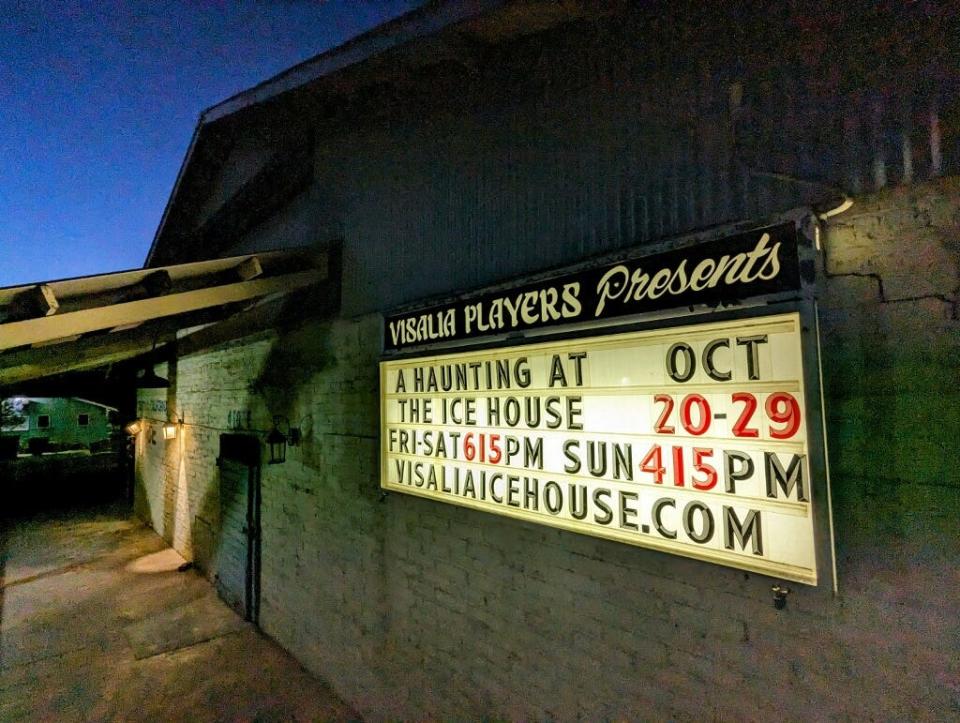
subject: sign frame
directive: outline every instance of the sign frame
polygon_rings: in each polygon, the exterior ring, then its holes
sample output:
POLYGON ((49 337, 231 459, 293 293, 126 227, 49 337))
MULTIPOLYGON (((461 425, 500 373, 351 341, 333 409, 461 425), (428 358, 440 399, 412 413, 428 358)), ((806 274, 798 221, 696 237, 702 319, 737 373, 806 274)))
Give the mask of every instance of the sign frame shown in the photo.
POLYGON ((759 224, 740 224, 683 236, 621 253, 604 255, 587 261, 449 297, 432 298, 386 313, 381 331, 383 355, 409 354, 425 349, 487 343, 498 338, 515 338, 580 328, 625 324, 637 319, 684 315, 686 310, 723 308, 747 303, 752 299, 793 298, 812 282, 815 270, 802 233, 803 215, 794 213, 759 224), (729 276, 720 269, 730 253, 744 255, 750 248, 760 255, 743 264, 725 267, 741 278, 731 286, 729 276), (766 280, 759 278, 767 269, 768 256, 776 256, 780 276, 766 280), (475 323, 481 325, 479 331, 467 328, 466 312, 486 305, 475 323), (494 330, 481 328, 492 315, 501 318, 504 328, 494 330), (584 286, 602 279, 608 295, 584 286), (700 261, 711 265, 717 273, 700 275, 700 261), (783 254, 770 252, 770 245, 788 244, 783 254), (633 275, 643 275, 643 283, 633 285, 633 275), (412 341, 401 340, 408 325, 412 341), (695 291, 690 289, 695 281, 705 287, 695 291), (574 300, 567 294, 576 285, 574 300), (673 290, 675 282, 687 291, 673 290), (594 314, 582 313, 589 308, 595 308, 594 314), (722 256, 705 255, 705 249, 722 256))
MULTIPOLYGON (((380 457, 380 486, 384 496, 396 489, 383 486, 387 476, 387 455, 385 451, 386 416, 383 412, 385 397, 385 362, 408 360, 421 357, 470 352, 486 352, 506 347, 519 349, 526 345, 642 331, 676 329, 707 323, 736 321, 792 313, 799 315, 802 375, 810 486, 814 552, 817 584, 804 583, 804 589, 836 594, 838 589, 821 370, 815 272, 819 259, 817 220, 809 211, 799 209, 776 220, 792 220, 797 230, 800 277, 800 289, 748 299, 726 308, 672 309, 597 322, 581 323, 546 329, 530 329, 519 332, 419 346, 398 352, 385 352, 381 355, 379 396, 381 407, 378 446, 380 457)), ((661 551, 650 546, 630 545, 649 552, 659 552, 708 564, 720 575, 749 575, 768 582, 781 582, 785 579, 763 572, 687 556, 675 551, 661 551)), ((400 493, 536 524, 526 516, 489 511, 451 499, 442 501, 411 488, 400 493)), ((570 531, 619 544, 626 543, 578 528, 570 531)), ((695 247, 697 241, 667 242, 671 248, 695 247)), ((464 299, 476 298, 478 293, 463 294, 464 299)), ((432 304, 420 304, 420 308, 432 308, 432 304)), ((566 529, 561 525, 548 525, 557 529, 566 529)))

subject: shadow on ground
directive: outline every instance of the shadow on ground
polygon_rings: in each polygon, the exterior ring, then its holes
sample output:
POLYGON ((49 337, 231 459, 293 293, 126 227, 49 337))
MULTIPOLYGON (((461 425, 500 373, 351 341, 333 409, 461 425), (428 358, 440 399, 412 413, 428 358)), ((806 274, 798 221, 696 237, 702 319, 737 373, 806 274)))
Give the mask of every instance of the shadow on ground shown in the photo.
POLYGON ((9 523, 2 535, 0 610, 0 720, 259 720, 350 720, 359 716, 279 647, 241 619, 222 603, 207 581, 191 569, 180 571, 184 560, 149 529, 128 517, 127 506, 118 504, 70 513, 49 514, 9 523))

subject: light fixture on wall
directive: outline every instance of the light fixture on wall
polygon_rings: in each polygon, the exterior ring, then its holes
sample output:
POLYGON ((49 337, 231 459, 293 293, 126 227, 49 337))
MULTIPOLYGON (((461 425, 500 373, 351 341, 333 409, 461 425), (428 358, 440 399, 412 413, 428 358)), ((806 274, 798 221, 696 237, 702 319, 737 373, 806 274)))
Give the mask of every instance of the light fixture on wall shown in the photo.
POLYGON ((266 440, 270 450, 270 455, 269 464, 277 464, 285 462, 286 446, 287 444, 286 437, 275 425, 268 435, 266 440))
POLYGON ((163 436, 165 440, 175 439, 177 436, 179 426, 182 424, 182 420, 177 422, 168 422, 163 424, 163 436))
POLYGON ((301 431, 299 427, 294 427, 290 426, 289 419, 280 415, 274 415, 273 420, 273 426, 266 439, 270 454, 269 464, 277 464, 285 462, 286 449, 287 445, 294 446, 298 446, 301 439, 301 431), (287 430, 285 434, 280 428, 281 422, 285 422, 287 430))
POLYGON ((125 432, 130 436, 134 436, 138 435, 142 428, 141 420, 137 419, 132 421, 125 426, 125 432))

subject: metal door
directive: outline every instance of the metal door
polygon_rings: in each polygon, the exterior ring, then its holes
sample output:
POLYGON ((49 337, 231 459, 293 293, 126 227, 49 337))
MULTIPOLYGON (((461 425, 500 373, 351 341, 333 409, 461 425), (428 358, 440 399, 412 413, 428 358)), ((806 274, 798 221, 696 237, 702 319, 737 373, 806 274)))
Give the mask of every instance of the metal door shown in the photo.
POLYGON ((214 580, 220 596, 235 610, 247 620, 257 622, 259 603, 260 519, 260 492, 259 439, 247 435, 221 434, 219 464, 220 494, 220 515, 219 536, 214 567, 214 580))

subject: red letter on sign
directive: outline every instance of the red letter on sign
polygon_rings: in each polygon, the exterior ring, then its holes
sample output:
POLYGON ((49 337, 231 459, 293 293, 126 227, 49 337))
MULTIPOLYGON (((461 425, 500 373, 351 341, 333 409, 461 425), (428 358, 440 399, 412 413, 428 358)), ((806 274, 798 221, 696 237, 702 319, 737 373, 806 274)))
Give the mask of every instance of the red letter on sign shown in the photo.
POLYGON ((641 471, 653 474, 655 483, 662 484, 665 470, 662 464, 662 453, 660 445, 654 444, 640 463, 640 467, 641 471))
POLYGON ((705 490, 711 489, 716 485, 718 477, 716 469, 712 465, 703 462, 703 457, 711 457, 714 450, 705 448, 693 448, 693 462, 696 470, 706 475, 706 477, 703 481, 693 480, 693 485, 696 489, 705 490))
POLYGON ((732 394, 732 402, 744 402, 744 408, 739 417, 733 426, 732 431, 734 436, 739 437, 755 438, 759 436, 759 430, 755 428, 749 428, 748 425, 757 407, 757 400, 753 394, 742 392, 732 394))
POLYGON ((664 404, 664 409, 657 421, 655 425, 655 432, 661 434, 673 434, 675 431, 675 427, 666 425, 667 420, 673 409, 674 403, 672 397, 668 395, 659 394, 654 397, 655 403, 660 403, 664 404))

